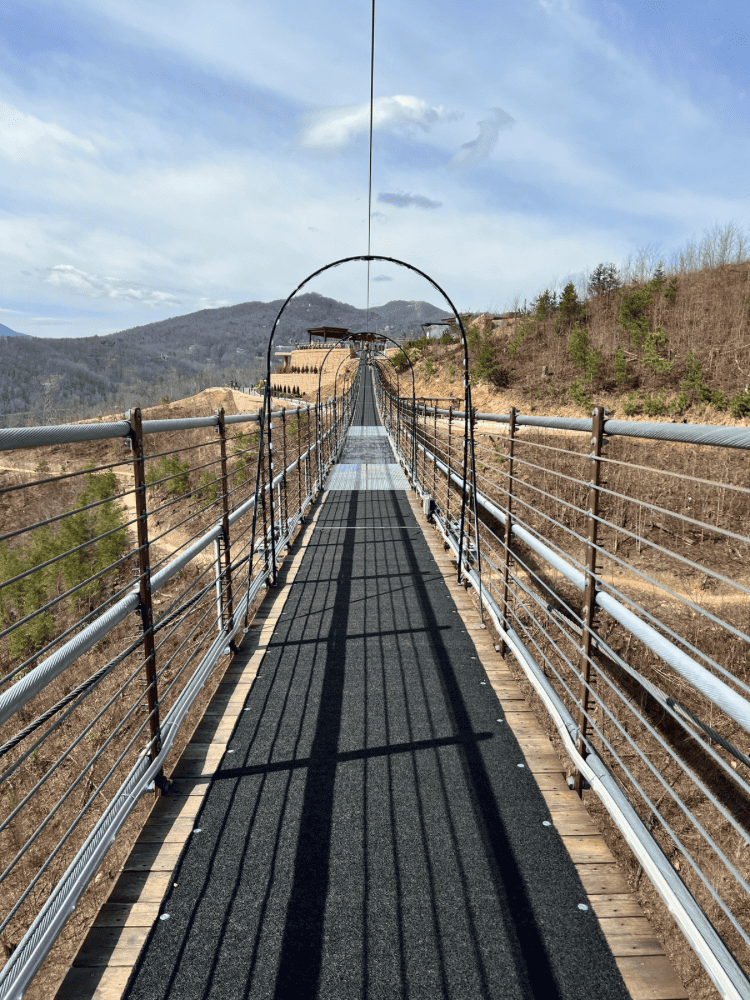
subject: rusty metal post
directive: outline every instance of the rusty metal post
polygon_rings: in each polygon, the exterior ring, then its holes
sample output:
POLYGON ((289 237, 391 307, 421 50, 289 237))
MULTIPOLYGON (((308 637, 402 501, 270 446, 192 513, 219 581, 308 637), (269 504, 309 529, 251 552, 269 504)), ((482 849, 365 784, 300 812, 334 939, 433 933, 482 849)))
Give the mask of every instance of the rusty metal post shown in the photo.
POLYGON ((449 408, 448 427, 447 462, 448 472, 446 486, 446 529, 449 530, 450 507, 451 477, 451 463, 452 433, 453 411, 452 400, 449 408))
POLYGON ((432 439, 432 495, 435 502, 435 506, 437 506, 437 400, 435 400, 435 411, 433 414, 432 439))
MULTIPOLYGON (((216 411, 218 419, 218 430, 220 441, 221 495, 222 507, 222 533, 224 566, 222 574, 225 580, 223 603, 224 611, 226 615, 226 626, 231 631, 234 627, 231 563, 231 552, 229 528, 229 488, 227 462, 225 410, 221 408, 216 411)), ((221 568, 221 549, 219 567, 221 568)))
POLYGON ((269 484, 268 497, 268 506, 270 525, 269 545, 270 549, 270 564, 271 586, 276 586, 277 580, 276 557, 276 542, 273 486, 274 474, 276 467, 274 460, 273 441, 273 405, 269 395, 268 424, 268 453, 269 463, 268 480, 269 484))
MULTIPOLYGON (((506 518, 504 540, 503 594, 502 599, 502 629, 507 632, 509 625, 507 608, 508 604, 511 544, 513 481, 514 467, 514 454, 516 419, 516 407, 511 407, 509 411, 509 444, 508 467, 508 484, 506 490, 506 518)), ((501 653, 504 657, 506 653, 506 644, 501 637, 501 653)))
POLYGON ((282 495, 283 499, 280 503, 280 525, 283 525, 283 529, 282 534, 286 534, 289 516, 288 490, 287 477, 287 436, 286 419, 287 411, 285 407, 282 411, 282 446, 283 452, 282 467, 283 471, 282 486, 282 495))
MULTIPOLYGON (((599 490, 601 467, 600 461, 603 443, 603 432, 605 412, 604 407, 596 407, 593 411, 590 461, 591 465, 589 486, 588 507, 589 526, 586 553, 582 644, 579 659, 579 668, 582 675, 577 723, 578 728, 577 745, 578 752, 585 760, 586 754, 585 739, 587 730, 593 624, 596 608, 595 600, 596 584, 596 548, 598 533, 599 490)), ((583 790, 583 776, 577 768, 574 777, 574 788, 580 798, 583 790)))
POLYGON ((472 485, 472 507, 473 513, 476 556, 476 568, 479 585, 478 589, 479 605, 480 627, 485 629, 484 616, 484 609, 481 556, 480 545, 479 522, 477 492, 478 492, 477 482, 474 431, 476 420, 476 407, 471 408, 471 421, 470 454, 472 485))
POLYGON ((305 460, 305 498, 307 498, 310 492, 311 475, 310 474, 310 457, 311 431, 309 405, 306 414, 306 425, 307 430, 305 446, 305 451, 306 455, 305 460))
MULTIPOLYGON (((143 651, 150 738, 149 753, 152 762, 158 756, 161 746, 159 708, 155 658, 149 548, 144 451, 141 410, 135 407, 125 414, 131 428, 129 437, 133 454, 133 474, 135 493, 137 544, 138 548, 139 602, 143 639, 143 651)), ((155 780, 155 796, 159 794, 158 790, 164 781, 161 768, 155 780)))
POLYGON ((268 576, 270 565, 268 525, 268 514, 266 501, 265 478, 265 468, 264 451, 262 448, 262 442, 258 442, 261 449, 259 473, 260 482, 259 497, 262 510, 263 536, 264 573, 268 576))
POLYGON ((301 431, 300 410, 296 409, 296 439, 297 461, 297 484, 298 494, 297 499, 296 512, 301 512, 302 492, 302 476, 301 469, 302 461, 301 457, 302 453, 301 442, 301 431))

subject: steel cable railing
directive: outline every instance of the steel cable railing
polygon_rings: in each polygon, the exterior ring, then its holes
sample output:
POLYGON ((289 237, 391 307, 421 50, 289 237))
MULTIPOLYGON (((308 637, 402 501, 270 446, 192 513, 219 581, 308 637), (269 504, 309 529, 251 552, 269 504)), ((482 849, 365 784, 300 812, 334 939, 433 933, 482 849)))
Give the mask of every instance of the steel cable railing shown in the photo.
POLYGON ((19 996, 27 987, 144 791, 167 788, 162 770, 172 757, 180 727, 201 690, 232 649, 270 578, 269 544, 277 556, 288 548, 343 442, 359 387, 358 375, 335 401, 273 410, 281 428, 274 471, 262 463, 258 494, 252 462, 261 444, 259 413, 142 421, 138 410, 117 423, 0 430, 0 449, 6 452, 0 482, 0 844, 1 868, 0 940, 5 944, 6 963, 0 971, 0 998, 19 996), (131 443, 132 488, 123 489, 121 462, 110 459, 120 440, 131 443), (50 476, 50 464, 64 445, 66 470, 50 476), (273 524, 269 519, 271 491, 274 495, 273 524), (253 537, 254 517, 262 529, 253 537))
MULTIPOLYGON (((645 870, 721 994, 734 997, 750 997, 750 915, 746 903, 750 879, 750 714, 748 560, 750 541, 750 429, 612 421, 603 412, 589 420, 524 416, 513 411, 508 415, 474 414, 476 471, 469 488, 476 491, 478 516, 468 515, 467 534, 478 541, 478 552, 468 551, 463 569, 480 595, 499 648, 508 649, 544 706, 570 761, 570 783, 588 798, 595 793, 631 849, 634 882, 645 870), (707 468, 721 469, 715 478, 706 477, 707 468)), ((463 475, 452 422, 465 414, 418 401, 416 422, 383 367, 375 382, 382 417, 405 468, 445 540, 457 558, 456 514, 463 475)))

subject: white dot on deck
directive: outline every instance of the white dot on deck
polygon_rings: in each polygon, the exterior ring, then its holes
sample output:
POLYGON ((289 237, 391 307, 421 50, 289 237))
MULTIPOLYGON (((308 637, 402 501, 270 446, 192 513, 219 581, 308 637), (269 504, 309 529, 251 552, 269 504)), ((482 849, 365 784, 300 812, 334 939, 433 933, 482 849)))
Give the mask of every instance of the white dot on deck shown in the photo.
POLYGON ((582 911, 586 911, 589 909, 588 905, 580 903, 578 905, 578 909, 582 911))
POLYGON ((520 763, 516 765, 518 766, 516 767, 520 768, 524 768, 526 766, 522 763, 520 763))
POLYGON ((160 916, 160 920, 164 921, 169 919, 170 917, 170 915, 165 913, 161 915, 160 916))
POLYGON ((541 822, 543 826, 548 827, 552 825, 550 821, 546 820, 541 822))

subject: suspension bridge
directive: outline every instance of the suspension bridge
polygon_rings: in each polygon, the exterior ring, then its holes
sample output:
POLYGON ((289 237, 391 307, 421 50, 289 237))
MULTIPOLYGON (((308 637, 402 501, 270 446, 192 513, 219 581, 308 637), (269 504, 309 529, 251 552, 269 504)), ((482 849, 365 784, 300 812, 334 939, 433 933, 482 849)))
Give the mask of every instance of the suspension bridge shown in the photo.
MULTIPOLYGON (((340 400, 271 413, 275 436, 266 467, 262 447, 240 435, 234 454, 258 455, 253 495, 227 464, 228 429, 255 422, 263 438, 263 414, 143 421, 137 412, 118 424, 0 431, 5 450, 121 437, 131 442, 138 535, 136 583, 106 595, 106 609, 6 673, 0 699, 6 782, 87 698, 96 705, 92 723, 79 722, 73 745, 97 722, 107 721, 106 738, 75 773, 69 748, 15 799, 0 826, 5 846, 23 807, 36 821, 15 859, 33 860, 32 846, 54 817, 57 842, 31 879, 12 861, 3 876, 14 891, 5 909, 4 930, 27 922, 0 974, 0 997, 30 995, 40 966, 113 846, 123 842, 134 803, 154 795, 155 803, 129 845, 57 992, 58 998, 359 997, 688 997, 632 889, 575 789, 594 788, 724 996, 747 996, 739 944, 730 949, 652 835, 612 775, 627 760, 601 718, 607 713, 627 732, 625 710, 604 687, 616 661, 623 693, 633 680, 608 635, 565 592, 565 575, 580 574, 522 508, 528 483, 521 472, 522 418, 512 411, 503 466, 511 462, 502 505, 492 492, 481 436, 469 485, 452 423, 465 415, 393 393, 386 360, 363 351, 351 386, 340 400), (209 449, 219 449, 214 519, 157 562, 146 532, 176 500, 146 507, 144 440, 151 434, 153 460, 164 452, 159 436, 177 431, 202 469, 209 449), (140 623, 134 643, 118 633, 119 654, 52 705, 35 700, 132 613, 140 623), (69 791, 84 781, 85 809, 66 813, 69 791), (545 622, 528 602, 534 588, 548 599, 545 622), (102 680, 117 677, 110 701, 92 698, 102 680), (587 666, 572 677, 576 663, 561 651, 564 636, 587 666), (529 546, 559 571, 555 580, 527 555, 529 546), (536 696, 555 726, 545 726, 528 701, 536 696)), ((712 724, 643 677, 650 701, 667 708, 725 769, 740 791, 733 802, 716 779, 707 797, 742 831, 743 752, 712 724)), ((728 719, 744 720, 740 695, 715 678, 709 694, 728 719)), ((546 448, 563 452, 561 430, 589 434, 593 422, 551 420, 546 448)), ((655 706, 622 699, 648 729, 655 706)), ((695 781, 704 784, 710 769, 691 757, 695 781)), ((717 828, 703 841, 724 850, 717 828)), ((658 758, 642 736, 643 762, 658 758)))

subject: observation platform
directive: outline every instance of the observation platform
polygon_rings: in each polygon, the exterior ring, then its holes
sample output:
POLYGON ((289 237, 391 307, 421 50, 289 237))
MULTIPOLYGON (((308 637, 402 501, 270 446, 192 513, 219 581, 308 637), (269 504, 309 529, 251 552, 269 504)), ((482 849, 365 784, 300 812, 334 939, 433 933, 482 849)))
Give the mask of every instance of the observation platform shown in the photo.
POLYGON ((57 997, 122 997, 132 1000, 425 998, 548 1000, 682 998, 686 995, 601 837, 564 778, 564 768, 474 612, 469 595, 450 581, 454 566, 427 525, 383 434, 367 370, 356 416, 344 450, 285 567, 175 772, 170 797, 161 799, 57 997))

